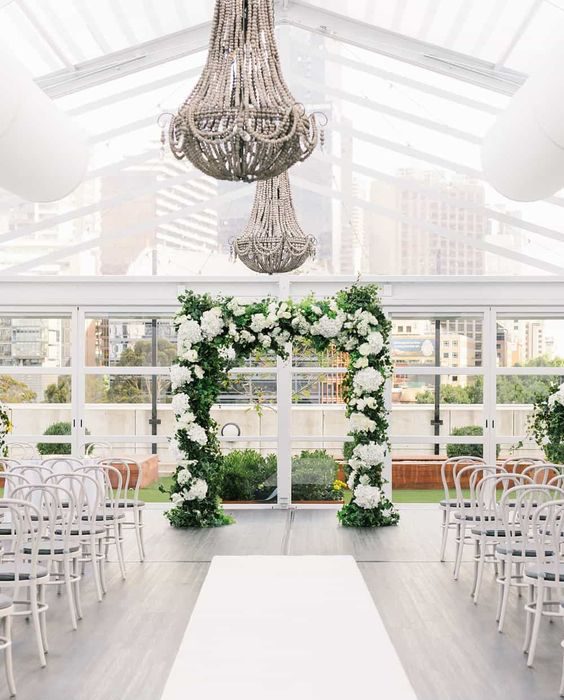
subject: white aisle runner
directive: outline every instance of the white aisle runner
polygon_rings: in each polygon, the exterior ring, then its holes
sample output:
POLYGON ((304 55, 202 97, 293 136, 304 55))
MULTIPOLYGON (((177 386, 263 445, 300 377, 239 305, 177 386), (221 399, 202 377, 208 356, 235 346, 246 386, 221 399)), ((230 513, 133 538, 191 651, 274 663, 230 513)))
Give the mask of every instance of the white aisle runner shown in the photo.
POLYGON ((250 556, 246 557, 214 557, 171 671, 161 700, 333 700, 348 698, 399 700, 416 700, 415 695, 354 559, 347 556, 250 556))

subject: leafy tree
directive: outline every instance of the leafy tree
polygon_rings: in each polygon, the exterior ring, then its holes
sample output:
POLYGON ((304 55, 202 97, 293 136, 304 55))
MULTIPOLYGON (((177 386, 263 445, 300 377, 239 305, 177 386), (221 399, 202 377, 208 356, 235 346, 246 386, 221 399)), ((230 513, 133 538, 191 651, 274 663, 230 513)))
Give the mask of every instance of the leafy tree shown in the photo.
POLYGON ((37 394, 24 382, 20 381, 9 375, 0 375, 0 400, 6 403, 27 403, 32 402, 37 398, 37 394))
POLYGON ((71 376, 60 376, 56 382, 47 386, 44 392, 44 402, 49 403, 69 403, 71 399, 71 376))
MULTIPOLYGON (((151 377, 141 376, 111 376, 107 393, 107 402, 124 403, 147 403, 151 401, 151 394, 152 388, 151 377)), ((153 365, 152 352, 152 340, 139 340, 130 348, 126 348, 121 354, 117 365, 123 367, 136 367, 153 365)), ((157 366, 169 366, 176 356, 176 345, 164 338, 157 338, 157 366)), ((161 396, 169 390, 170 380, 164 377, 157 377, 157 396, 161 396)))

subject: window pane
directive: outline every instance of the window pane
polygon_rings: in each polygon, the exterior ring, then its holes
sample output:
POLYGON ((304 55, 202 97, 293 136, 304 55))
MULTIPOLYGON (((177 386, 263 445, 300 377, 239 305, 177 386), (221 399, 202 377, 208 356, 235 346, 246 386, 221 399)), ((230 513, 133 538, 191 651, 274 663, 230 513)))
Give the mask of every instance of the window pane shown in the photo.
POLYGON ((68 367, 71 363, 70 344, 70 330, 71 322, 70 318, 63 318, 20 316, 19 317, 3 315, 0 319, 0 366, 68 367))
POLYGON ((520 318, 498 318, 496 343, 497 357, 497 365, 501 367, 524 366, 564 366, 564 319, 520 318))
POLYGON ((106 316, 85 319, 85 361, 87 366, 170 366, 176 355, 176 332, 171 318, 156 318, 149 316, 129 317, 113 316, 106 316))
POLYGON ((453 367, 473 367, 482 365, 483 318, 479 317, 455 317, 449 318, 426 319, 418 318, 411 319, 393 318, 391 345, 392 358, 396 366, 423 365, 453 367))
POLYGON ((277 468, 276 445, 272 443, 270 446, 259 449, 248 448, 238 445, 223 449, 224 459, 223 467, 224 471, 222 493, 223 500, 233 502, 260 502, 272 504, 277 503, 277 468))
POLYGON ((296 404, 309 404, 313 405, 328 404, 344 404, 343 393, 343 382, 347 373, 328 373, 294 374, 292 380, 292 401, 296 404))
POLYGON ((436 376, 428 375, 418 375, 407 376, 396 373, 393 378, 391 428, 391 435, 435 435, 435 423, 441 435, 481 435, 483 420, 483 376, 453 375, 436 376), (435 406, 436 394, 436 380, 439 384, 439 405, 435 406))

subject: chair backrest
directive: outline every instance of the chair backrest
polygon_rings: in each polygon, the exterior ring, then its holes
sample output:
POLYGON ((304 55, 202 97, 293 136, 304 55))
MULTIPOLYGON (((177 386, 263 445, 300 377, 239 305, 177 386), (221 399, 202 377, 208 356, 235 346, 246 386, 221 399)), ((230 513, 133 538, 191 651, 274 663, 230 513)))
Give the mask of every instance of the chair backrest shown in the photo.
POLYGON ((543 464, 545 460, 528 457, 510 457, 502 462, 502 465, 507 472, 515 473, 516 472, 521 473, 527 467, 543 464))
POLYGON ((39 484, 44 483, 45 479, 52 473, 49 467, 42 465, 19 464, 9 468, 9 473, 23 475, 30 484, 39 484))
POLYGON ((467 456, 458 456, 460 457, 447 458, 441 465, 441 479, 445 495, 445 499, 449 500, 451 498, 450 487, 451 482, 455 487, 455 481, 456 473, 465 466, 476 464, 485 464, 485 461, 481 457, 467 456), (451 479, 449 484, 449 475, 451 479))
POLYGON ((552 479, 561 475, 562 471, 561 467, 557 465, 548 463, 537 463, 525 467, 521 473, 525 474, 531 478, 534 483, 545 485, 552 479))
POLYGON ((102 500, 99 507, 105 521, 105 516, 113 513, 116 515, 119 507, 119 501, 123 499, 123 480, 122 475, 119 469, 109 464, 99 464, 95 465, 86 465, 74 471, 79 473, 83 473, 94 478, 98 484, 102 494, 102 500))
POLYGON ((15 458, 21 460, 34 459, 38 458, 39 454, 35 444, 23 442, 10 442, 6 444, 8 454, 6 455, 11 458, 15 458))
POLYGON ((48 467, 53 473, 57 472, 68 472, 83 466, 83 461, 74 457, 66 456, 55 456, 42 460, 42 466, 48 467))
POLYGON ((105 459, 110 458, 112 451, 112 444, 108 442, 92 442, 84 444, 84 453, 85 457, 99 457, 105 459))
MULTIPOLYGON (((142 464, 130 458, 126 458, 120 457, 112 459, 100 460, 99 464, 103 466, 112 466, 118 469, 122 475, 122 483, 123 499, 128 500, 130 496, 130 491, 133 491, 133 498, 138 501, 140 486, 142 482, 143 474, 142 464)), ((114 483, 114 487, 118 485, 114 483)))
POLYGON ((533 485, 532 479, 526 475, 516 473, 500 472, 485 475, 484 477, 476 481, 475 488, 475 498, 472 500, 471 507, 472 514, 482 523, 501 524, 503 520, 501 502, 505 496, 507 502, 507 491, 513 487, 521 485, 533 485))
POLYGON ((9 584, 1 584, 13 586, 13 591, 12 595, 15 600, 20 599, 18 592, 21 583, 37 576, 39 546, 43 535, 43 523, 39 509, 29 501, 21 499, 3 498, 0 502, 0 519, 5 524, 9 523, 12 532, 11 537, 12 542, 10 556, 10 567, 15 573, 14 581, 9 584), (27 572, 22 571, 26 568, 27 572))
POLYGON ((104 501, 104 493, 98 479, 79 470, 74 470, 67 473, 59 472, 54 473, 46 479, 46 484, 52 484, 61 486, 71 493, 72 493, 75 510, 73 517, 75 522, 87 520, 91 525, 94 524, 101 505, 104 501))
POLYGON ((536 559, 535 566, 542 572, 549 572, 548 576, 541 574, 540 578, 552 580, 560 587, 555 600, 562 600, 562 585, 559 578, 564 575, 564 564, 562 554, 564 543, 564 498, 556 500, 549 501, 536 508, 532 522, 532 533, 534 546, 536 550, 536 559))
POLYGON ((479 463, 466 464, 456 469, 454 477, 455 492, 458 507, 463 509, 465 500, 464 489, 464 484, 468 481, 469 495, 469 499, 475 503, 475 492, 477 483, 486 476, 501 472, 505 473, 504 470, 496 465, 488 465, 481 462, 479 463))
POLYGON ((533 483, 517 485, 508 489, 504 492, 500 501, 505 543, 508 551, 518 548, 531 548, 531 541, 533 537, 533 519, 537 509, 546 502, 564 498, 564 489, 547 485, 533 483))
POLYGON ((22 463, 21 460, 0 456, 0 471, 8 471, 11 467, 20 465, 22 463))
POLYGON ((53 483, 45 483, 43 484, 29 484, 16 487, 13 492, 13 497, 30 502, 38 509, 42 520, 42 546, 39 551, 41 556, 41 549, 47 547, 53 552, 57 549, 62 549, 64 553, 69 551, 71 540, 71 527, 75 524, 76 506, 72 492, 64 487, 53 483))
POLYGON ((15 487, 23 485, 30 483, 28 478, 24 474, 17 472, 5 472, 1 474, 4 481, 4 497, 8 498, 12 492, 15 487))

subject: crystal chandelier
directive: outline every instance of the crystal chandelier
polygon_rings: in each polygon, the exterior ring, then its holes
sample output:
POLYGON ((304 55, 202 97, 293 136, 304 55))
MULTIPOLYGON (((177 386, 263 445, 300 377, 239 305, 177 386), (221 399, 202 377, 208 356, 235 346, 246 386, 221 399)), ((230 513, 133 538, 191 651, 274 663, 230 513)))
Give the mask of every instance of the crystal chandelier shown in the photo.
POLYGON ((287 272, 297 269, 310 257, 314 257, 316 249, 316 241, 314 237, 305 235, 297 222, 292 200, 288 174, 285 172, 275 178, 258 182, 250 219, 242 235, 232 242, 232 253, 235 259, 239 258, 250 269, 257 272, 270 274, 287 272))
POLYGON ((306 115, 304 106, 296 102, 283 78, 274 33, 273 0, 216 0, 208 56, 203 72, 191 94, 169 122, 169 141, 173 155, 178 159, 186 158, 197 168, 215 179, 246 181, 265 180, 279 175, 297 162, 307 159, 317 144, 318 132, 315 115, 306 115))

